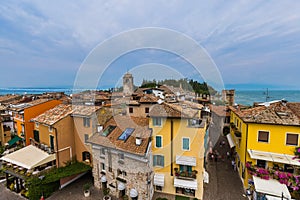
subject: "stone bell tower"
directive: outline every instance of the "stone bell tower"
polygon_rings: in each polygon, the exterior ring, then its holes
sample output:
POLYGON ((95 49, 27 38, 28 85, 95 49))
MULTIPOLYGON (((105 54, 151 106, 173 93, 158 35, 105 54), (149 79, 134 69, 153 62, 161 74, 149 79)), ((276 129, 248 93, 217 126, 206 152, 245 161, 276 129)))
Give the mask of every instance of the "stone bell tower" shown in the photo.
POLYGON ((131 75, 128 71, 123 77, 123 93, 126 97, 127 96, 131 95, 134 91, 133 77, 132 74, 131 75))

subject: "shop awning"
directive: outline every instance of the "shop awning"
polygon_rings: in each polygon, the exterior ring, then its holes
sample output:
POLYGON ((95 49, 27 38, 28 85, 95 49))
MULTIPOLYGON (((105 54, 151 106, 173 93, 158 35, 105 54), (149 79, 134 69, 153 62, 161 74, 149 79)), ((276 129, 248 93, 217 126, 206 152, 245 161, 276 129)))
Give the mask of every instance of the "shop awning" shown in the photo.
POLYGON ((300 166, 300 164, 299 159, 294 159, 294 156, 286 154, 281 154, 269 152, 260 151, 248 149, 249 150, 247 150, 249 154, 251 159, 256 159, 274 162, 279 163, 288 164, 293 165, 300 166))
POLYGON ((190 189, 197 190, 197 180, 186 180, 175 178, 174 179, 174 187, 185 188, 190 189))
POLYGON ((130 197, 133 198, 137 197, 138 195, 138 193, 136 189, 131 189, 130 192, 130 197))
POLYGON ((18 141, 22 141, 23 139, 18 136, 14 136, 14 138, 12 138, 12 139, 8 141, 9 146, 11 146, 18 142, 18 141))
POLYGON ((154 185, 161 186, 163 187, 164 185, 164 174, 155 174, 154 177, 154 185))
POLYGON ((231 135, 229 134, 226 135, 230 148, 236 147, 235 146, 235 144, 231 135))
POLYGON ((118 182, 118 187, 117 187, 119 191, 121 191, 125 189, 125 184, 121 182, 118 182))
POLYGON ((196 159, 195 157, 185 156, 180 156, 176 155, 176 164, 181 165, 196 166, 196 159))
POLYGON ((1 156, 1 160, 11 163, 24 168, 27 169, 32 169, 52 161, 56 159, 56 158, 55 154, 49 154, 46 152, 32 145, 29 145, 19 150, 9 154, 2 157, 1 156))
POLYGON ((104 175, 103 175, 100 180, 102 183, 107 182, 106 176, 104 175))
POLYGON ((207 171, 204 171, 203 174, 203 179, 204 183, 209 183, 209 175, 207 171))
POLYGON ((256 192, 257 192, 273 196, 278 197, 282 197, 282 195, 286 198, 291 199, 291 196, 288 189, 286 185, 284 184, 279 183, 278 181, 273 179, 267 180, 259 178, 255 176, 253 176, 253 179, 256 192))

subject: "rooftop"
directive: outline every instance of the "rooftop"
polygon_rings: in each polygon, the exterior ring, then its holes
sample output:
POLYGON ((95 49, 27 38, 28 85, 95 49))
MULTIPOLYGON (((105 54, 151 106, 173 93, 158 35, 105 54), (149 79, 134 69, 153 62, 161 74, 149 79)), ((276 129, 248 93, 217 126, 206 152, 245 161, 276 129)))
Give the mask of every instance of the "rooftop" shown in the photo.
POLYGON ((300 107, 300 103, 288 103, 280 101, 276 102, 246 109, 240 109, 231 106, 230 109, 238 115, 244 122, 255 123, 280 124, 283 125, 299 125, 300 123, 300 113, 299 109, 300 107))
POLYGON ((32 119, 32 121, 34 121, 43 124, 52 125, 71 114, 79 116, 89 116, 96 112, 100 107, 78 105, 66 104, 60 104, 55 107, 51 109, 32 119))
POLYGON ((199 109, 183 103, 170 103, 162 102, 164 103, 154 105, 151 109, 149 115, 149 116, 156 117, 165 117, 184 118, 193 118, 198 116, 196 115, 200 113, 199 109))
POLYGON ((148 118, 133 117, 122 115, 115 115, 105 124, 104 129, 104 133, 108 127, 116 127, 108 134, 103 134, 103 131, 99 133, 95 133, 88 141, 90 143, 117 149, 127 152, 140 155, 144 155, 146 153, 151 135, 151 131, 148 127, 148 118), (142 142, 140 145, 136 145, 136 137, 142 138, 142 142), (125 134, 128 132, 124 141, 122 136, 120 140, 120 136, 125 134))

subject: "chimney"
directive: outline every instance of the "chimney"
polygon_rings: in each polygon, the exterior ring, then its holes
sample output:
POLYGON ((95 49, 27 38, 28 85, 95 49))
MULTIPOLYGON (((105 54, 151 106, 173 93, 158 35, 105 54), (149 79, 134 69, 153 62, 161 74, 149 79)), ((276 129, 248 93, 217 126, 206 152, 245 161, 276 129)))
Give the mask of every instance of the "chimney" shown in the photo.
POLYGON ((137 133, 136 138, 136 145, 139 146, 140 146, 142 142, 142 139, 139 133, 138 135, 137 133))

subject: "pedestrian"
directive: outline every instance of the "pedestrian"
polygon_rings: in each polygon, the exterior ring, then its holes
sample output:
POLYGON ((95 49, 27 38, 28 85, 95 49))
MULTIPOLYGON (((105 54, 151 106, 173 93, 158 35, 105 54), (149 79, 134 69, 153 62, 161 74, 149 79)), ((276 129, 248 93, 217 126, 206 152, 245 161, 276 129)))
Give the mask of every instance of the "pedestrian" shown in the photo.
POLYGON ((218 154, 216 153, 214 157, 215 162, 219 161, 218 160, 218 154))
POLYGON ((237 166, 235 162, 234 163, 234 171, 238 170, 237 169, 237 166))
POLYGON ((222 149, 222 141, 221 142, 220 140, 219 145, 222 149))
POLYGON ((227 157, 228 161, 230 159, 230 155, 229 151, 226 152, 227 157))
POLYGON ((235 161, 233 160, 231 162, 233 170, 234 168, 235 161))
POLYGON ((223 146, 225 146, 225 140, 223 140, 222 143, 223 146))

